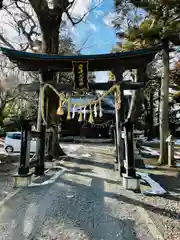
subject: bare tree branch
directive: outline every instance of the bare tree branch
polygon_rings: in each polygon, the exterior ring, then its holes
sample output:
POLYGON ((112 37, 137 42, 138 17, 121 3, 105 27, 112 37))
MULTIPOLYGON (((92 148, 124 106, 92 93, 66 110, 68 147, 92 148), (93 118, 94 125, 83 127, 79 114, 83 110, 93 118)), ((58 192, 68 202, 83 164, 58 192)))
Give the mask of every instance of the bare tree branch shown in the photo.
POLYGON ((69 8, 66 9, 65 12, 68 18, 71 22, 73 26, 77 25, 78 24, 84 20, 87 15, 99 6, 100 6, 102 2, 100 0, 100 2, 90 9, 85 13, 84 12, 83 16, 78 19, 77 18, 73 18, 69 12, 69 8))
POLYGON ((49 7, 48 8, 48 4, 46 0, 29 0, 30 3, 37 15, 38 16, 40 12, 46 10, 44 11, 48 11, 49 7))
MULTIPOLYGON (((89 39, 89 37, 93 34, 89 34, 83 42, 82 41, 81 47, 77 50, 77 54, 80 54, 82 50, 83 48, 84 50, 85 46, 87 43, 89 39)), ((87 47, 86 46, 86 48, 87 48, 87 47)))
POLYGON ((0 34, 0 39, 4 44, 13 49, 14 49, 13 45, 8 42, 3 36, 4 35, 0 34))
POLYGON ((70 0, 53 0, 53 3, 54 7, 53 12, 57 15, 59 15, 59 13, 62 13, 69 10, 74 4, 76 0, 74 0, 70 2, 68 1, 70 0))

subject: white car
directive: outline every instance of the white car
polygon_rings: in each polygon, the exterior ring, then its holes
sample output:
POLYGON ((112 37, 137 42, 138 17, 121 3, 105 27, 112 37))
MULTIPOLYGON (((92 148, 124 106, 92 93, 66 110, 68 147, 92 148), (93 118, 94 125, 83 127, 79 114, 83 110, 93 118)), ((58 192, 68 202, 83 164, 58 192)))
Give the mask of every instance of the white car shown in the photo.
MULTIPOLYGON (((21 132, 7 132, 6 135, 5 139, 4 146, 6 152, 20 152, 21 146, 21 132)), ((31 140, 30 148, 30 152, 35 152, 36 150, 36 140, 34 139, 31 140)))

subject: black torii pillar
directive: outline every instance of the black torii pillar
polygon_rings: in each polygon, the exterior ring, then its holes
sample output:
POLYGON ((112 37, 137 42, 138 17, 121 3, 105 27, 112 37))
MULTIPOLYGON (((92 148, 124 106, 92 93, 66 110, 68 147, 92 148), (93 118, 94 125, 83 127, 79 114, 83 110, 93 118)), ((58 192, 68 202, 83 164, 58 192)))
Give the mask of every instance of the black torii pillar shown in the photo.
POLYGON ((3 7, 3 0, 0 0, 0 11, 3 7))
MULTIPOLYGON (((121 107, 119 111, 115 103, 115 109, 116 127, 116 154, 115 165, 118 165, 118 167, 117 167, 120 173, 120 176, 122 176, 122 174, 126 172, 126 170, 124 166, 124 162, 125 158, 124 153, 124 145, 122 137, 122 128, 121 124, 124 120, 124 110, 123 101, 124 97, 123 88, 123 84, 121 84, 119 85, 121 94, 120 97, 121 107)), ((124 70, 120 68, 120 70, 117 66, 113 71, 114 75, 115 75, 116 81, 121 82, 123 81, 123 74, 124 70)), ((115 96, 116 98, 116 95, 115 96)))
POLYGON ((124 135, 125 137, 125 149, 126 167, 126 175, 130 177, 135 178, 136 176, 135 164, 134 151, 133 134, 133 124, 131 123, 129 119, 123 124, 124 135))
MULTIPOLYGON (((140 108, 134 100, 131 107, 130 105, 130 111, 123 125, 125 140, 125 149, 126 169, 126 174, 123 175, 123 185, 126 189, 131 190, 140 191, 140 181, 138 176, 136 176, 135 162, 134 153, 134 146, 133 131, 133 127, 134 121, 136 121, 138 115, 137 114, 140 108), (136 113, 133 117, 133 112, 136 113), (134 108, 136 108, 135 112, 134 108)), ((147 79, 146 70, 146 66, 141 67, 143 68, 137 70, 137 76, 138 82, 145 84, 143 83, 145 83, 147 79)), ((142 85, 139 89, 138 91, 144 86, 142 85)), ((141 101, 138 102, 141 104, 141 101)))

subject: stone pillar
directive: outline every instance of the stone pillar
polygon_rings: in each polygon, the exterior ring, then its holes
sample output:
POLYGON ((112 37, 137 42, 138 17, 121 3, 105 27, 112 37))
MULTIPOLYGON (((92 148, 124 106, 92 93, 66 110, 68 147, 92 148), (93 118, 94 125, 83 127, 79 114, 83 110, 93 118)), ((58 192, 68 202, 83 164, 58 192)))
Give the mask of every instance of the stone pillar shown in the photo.
POLYGON ((22 129, 21 144, 20 159, 20 163, 18 171, 18 173, 13 176, 13 186, 16 187, 25 187, 29 185, 31 183, 32 179, 32 173, 33 172, 29 173, 29 165, 30 153, 31 135, 31 126, 29 122, 30 121, 24 121, 22 124, 22 129))
POLYGON ((166 141, 168 145, 168 165, 169 167, 173 167, 175 163, 174 154, 175 139, 174 138, 171 134, 166 140, 166 141))
POLYGON ((29 164, 30 152, 31 134, 31 126, 29 122, 30 121, 23 121, 22 125, 21 138, 21 142, 20 159, 20 165, 18 170, 18 174, 21 175, 25 175, 29 173, 29 164))

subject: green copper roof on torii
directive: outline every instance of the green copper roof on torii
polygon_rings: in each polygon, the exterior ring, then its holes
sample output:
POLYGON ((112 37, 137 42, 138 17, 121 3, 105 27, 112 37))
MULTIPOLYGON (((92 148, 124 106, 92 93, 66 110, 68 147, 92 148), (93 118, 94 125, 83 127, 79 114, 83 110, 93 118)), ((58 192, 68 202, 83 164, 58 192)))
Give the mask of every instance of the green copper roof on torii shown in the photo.
POLYGON ((112 70, 115 66, 124 68, 125 69, 132 69, 139 68, 147 64, 152 61, 155 55, 158 51, 162 50, 162 46, 156 46, 150 48, 134 50, 133 51, 114 53, 107 54, 87 55, 62 56, 60 55, 38 54, 37 53, 25 52, 7 48, 1 47, 1 51, 13 62, 16 63, 19 68, 25 71, 38 71, 45 70, 62 71, 66 72, 67 71, 72 71, 72 61, 89 61, 89 71, 105 71, 112 70))

